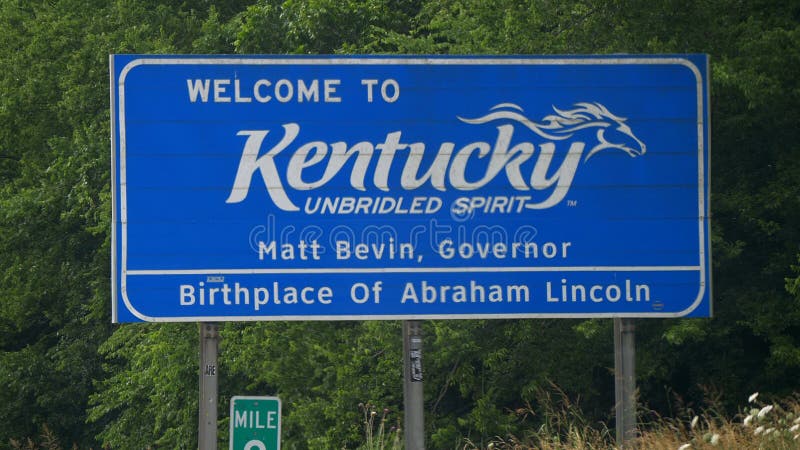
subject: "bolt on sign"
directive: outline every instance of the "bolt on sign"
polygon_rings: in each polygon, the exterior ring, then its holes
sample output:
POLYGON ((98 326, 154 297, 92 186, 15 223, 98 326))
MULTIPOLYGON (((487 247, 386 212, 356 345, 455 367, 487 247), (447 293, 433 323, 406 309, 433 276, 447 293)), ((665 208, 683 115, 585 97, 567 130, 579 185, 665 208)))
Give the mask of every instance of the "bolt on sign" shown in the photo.
POLYGON ((230 450, 280 450, 281 414, 281 403, 278 397, 252 396, 233 396, 230 403, 230 450))
POLYGON ((298 57, 278 56, 112 55, 113 251, 113 321, 157 321, 328 320, 577 317, 708 317, 710 313, 708 56, 700 55, 474 57, 388 56, 298 57))

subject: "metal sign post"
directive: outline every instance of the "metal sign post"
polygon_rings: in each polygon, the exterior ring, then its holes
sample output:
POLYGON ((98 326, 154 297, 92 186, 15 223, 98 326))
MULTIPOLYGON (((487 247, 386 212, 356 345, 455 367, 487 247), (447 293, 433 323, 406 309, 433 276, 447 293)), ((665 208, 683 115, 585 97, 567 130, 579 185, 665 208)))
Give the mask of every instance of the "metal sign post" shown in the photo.
POLYGON ((217 362, 219 338, 219 326, 215 323, 200 323, 200 372, 199 379, 200 390, 199 413, 198 446, 199 450, 217 450, 217 413, 218 391, 218 367, 217 362))
POLYGON ((631 448, 632 442, 637 437, 636 426, 636 393, 635 370, 635 327, 633 319, 621 318, 614 318, 615 383, 616 440, 621 449, 631 448))
POLYGON ((425 446, 424 437, 424 407, 423 384, 422 353, 422 338, 421 321, 415 320, 403 321, 404 386, 404 420, 405 426, 404 430, 405 448, 409 450, 424 450, 425 446))

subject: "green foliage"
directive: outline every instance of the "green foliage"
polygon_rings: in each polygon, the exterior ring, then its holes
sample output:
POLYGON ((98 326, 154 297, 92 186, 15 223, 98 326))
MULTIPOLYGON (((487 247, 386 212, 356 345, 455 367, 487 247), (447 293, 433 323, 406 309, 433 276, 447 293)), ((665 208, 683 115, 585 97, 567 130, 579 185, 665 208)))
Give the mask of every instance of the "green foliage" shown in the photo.
MULTIPOLYGON (((0 168, 0 325, 0 377, 7 387, 2 393, 0 434, 7 445, 9 438, 36 434, 46 425, 70 442, 91 439, 96 430, 83 425, 85 404, 100 366, 95 347, 108 335, 108 241, 108 154, 105 142, 109 133, 106 121, 94 121, 104 110, 102 101, 88 111, 83 102, 92 100, 72 78, 79 71, 87 70, 79 34, 86 18, 75 14, 70 6, 4 1, 0 10, 1 28, 18 31, 4 33, 3 55, 0 62, 0 90, 4 93, 0 102, 0 151, 17 157, 0 168)), ((98 83, 97 88, 105 89, 108 83, 98 83)))
POLYGON ((539 408, 540 394, 556 379, 567 395, 585 400, 585 407, 594 414, 604 416, 613 395, 604 387, 613 385, 613 378, 607 368, 614 365, 610 326, 589 340, 575 329, 576 321, 564 320, 484 320, 480 321, 436 321, 426 323, 425 354, 426 386, 434 386, 426 392, 431 413, 426 419, 432 422, 431 445, 435 448, 453 448, 466 436, 474 442, 486 442, 493 437, 519 433, 523 425, 512 412, 529 404, 539 408))
POLYGON ((136 2, 66 1, 52 2, 0 2, 0 28, 4 29, 0 51, 0 180, 0 377, 6 387, 0 395, 0 448, 6 448, 11 438, 37 435, 47 426, 67 447, 74 443, 86 448, 93 445, 104 423, 86 424, 87 400, 96 388, 93 381, 104 377, 98 348, 111 334, 109 299, 110 162, 108 140, 108 54, 113 51, 182 51, 182 41, 191 42, 195 21, 187 10, 162 4, 152 7, 136 2))
POLYGON ((402 430, 396 426, 390 426, 391 412, 388 408, 384 408, 382 412, 379 412, 375 405, 359 403, 359 408, 363 413, 364 444, 358 448, 361 450, 383 450, 389 448, 393 450, 399 450, 404 448, 403 443, 402 430))
POLYGON ((241 25, 237 33, 235 48, 237 53, 296 53, 323 54, 351 52, 373 46, 377 30, 404 32, 409 26, 409 22, 418 8, 415 0, 366 0, 362 1, 320 0, 261 0, 247 8, 241 16, 241 25))
POLYGON ((104 369, 108 376, 97 385, 97 392, 90 396, 88 422, 99 422, 104 425, 98 436, 104 445, 114 448, 148 448, 159 447, 179 449, 197 448, 198 380, 197 370, 198 350, 198 329, 196 324, 148 324, 144 325, 127 325, 119 328, 98 350, 107 360, 104 369))
POLYGON ((367 322, 291 323, 242 324, 230 323, 222 330, 221 370, 232 378, 248 380, 246 385, 234 386, 240 391, 227 391, 229 395, 277 394, 283 400, 283 440, 289 448, 327 448, 356 447, 363 437, 357 405, 366 402, 378 404, 393 411, 402 410, 402 361, 399 322, 367 322))
MULTIPOLYGON (((796 375, 800 369, 800 127, 800 8, 796 1, 578 0, 235 0, 213 5, 205 0, 140 1, 10 0, 0 2, 0 221, 0 375, 0 448, 9 448, 10 440, 49 433, 66 447, 87 448, 107 444, 117 448, 196 447, 197 333, 196 325, 137 325, 112 327, 109 323, 110 186, 108 84, 108 53, 397 53, 504 54, 706 52, 712 56, 712 219, 714 320, 642 320, 637 322, 638 377, 641 399, 656 411, 667 412, 676 395, 688 404, 703 402, 714 389, 736 399, 766 385, 778 395, 798 390, 796 375)), ((468 440, 478 447, 505 436, 524 436, 528 427, 547 426, 550 382, 560 385, 565 398, 579 398, 588 421, 610 420, 612 351, 610 320, 434 321, 424 324, 424 354, 426 421, 430 448, 456 448, 468 440)), ((225 446, 227 403, 231 395, 280 395, 284 403, 284 448, 356 448, 366 443, 359 402, 402 411, 400 328, 397 322, 230 323, 223 325, 220 361, 220 445, 225 446)))

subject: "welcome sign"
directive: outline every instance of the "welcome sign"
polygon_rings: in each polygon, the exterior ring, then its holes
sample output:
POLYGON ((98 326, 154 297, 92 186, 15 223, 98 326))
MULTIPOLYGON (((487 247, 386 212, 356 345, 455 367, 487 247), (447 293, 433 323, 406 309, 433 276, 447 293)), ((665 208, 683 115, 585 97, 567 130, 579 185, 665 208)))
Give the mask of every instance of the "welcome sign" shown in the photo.
POLYGON ((709 316, 711 312, 708 189, 709 162, 707 57, 703 55, 577 57, 331 57, 115 55, 111 56, 113 185, 113 321, 181 321, 577 317, 654 317, 709 316))

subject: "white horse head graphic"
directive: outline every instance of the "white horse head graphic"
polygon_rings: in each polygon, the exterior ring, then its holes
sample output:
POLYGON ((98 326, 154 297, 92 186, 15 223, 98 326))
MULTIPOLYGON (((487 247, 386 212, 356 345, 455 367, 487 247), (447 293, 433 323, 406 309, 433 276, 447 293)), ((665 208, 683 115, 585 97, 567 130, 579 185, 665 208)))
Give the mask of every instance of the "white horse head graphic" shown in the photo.
POLYGON ((600 103, 581 102, 574 105, 574 109, 561 110, 553 106, 555 114, 546 116, 538 123, 530 120, 522 114, 523 109, 517 105, 510 103, 502 103, 491 108, 490 113, 482 117, 474 119, 467 119, 459 117, 461 121, 472 124, 481 124, 500 119, 512 120, 520 123, 541 137, 555 141, 569 139, 582 130, 592 129, 596 131, 597 144, 590 148, 584 160, 588 160, 592 156, 603 149, 620 149, 632 157, 643 155, 646 151, 646 145, 634 135, 629 126, 625 124, 626 119, 615 115, 600 103))

